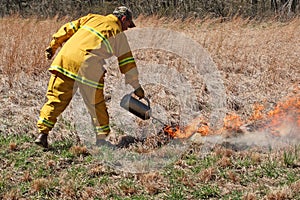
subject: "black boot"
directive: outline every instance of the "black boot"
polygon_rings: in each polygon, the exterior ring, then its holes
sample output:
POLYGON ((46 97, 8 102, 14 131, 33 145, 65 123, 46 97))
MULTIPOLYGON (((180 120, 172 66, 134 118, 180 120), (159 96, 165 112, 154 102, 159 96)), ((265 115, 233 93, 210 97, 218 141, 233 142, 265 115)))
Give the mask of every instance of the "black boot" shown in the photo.
POLYGON ((35 144, 36 144, 45 148, 48 148, 48 142, 47 140, 48 134, 40 133, 35 141, 34 140, 35 144))

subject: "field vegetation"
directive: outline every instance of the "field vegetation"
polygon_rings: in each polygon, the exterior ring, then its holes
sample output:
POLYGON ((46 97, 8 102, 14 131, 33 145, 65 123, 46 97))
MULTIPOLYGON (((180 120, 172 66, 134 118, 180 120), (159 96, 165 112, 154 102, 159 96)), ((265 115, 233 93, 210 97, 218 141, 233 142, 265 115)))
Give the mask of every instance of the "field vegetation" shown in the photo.
POLYGON ((129 6, 136 16, 143 14, 147 16, 151 15, 166 16, 178 19, 185 19, 191 17, 196 18, 213 17, 217 17, 225 19, 229 19, 235 16, 241 16, 247 18, 263 19, 276 16, 278 19, 283 20, 288 19, 297 15, 300 13, 300 4, 299 0, 242 0, 244 1, 232 0, 227 1, 217 0, 205 1, 197 0, 193 1, 189 0, 155 0, 151 1, 139 0, 132 1, 126 0, 79 0, 75 2, 68 0, 8 0, 0 2, 0 16, 4 16, 17 13, 24 17, 35 15, 39 15, 40 18, 44 18, 56 16, 67 16, 65 15, 76 17, 92 12, 103 13, 110 13, 116 6, 123 5, 129 6))
MULTIPOLYGON (((300 20, 297 16, 281 22, 277 17, 260 21, 235 15, 226 20, 221 15, 214 18, 175 18, 140 15, 135 21, 138 27, 159 27, 169 29, 183 33, 200 44, 209 52, 222 76, 226 90, 228 112, 239 116, 242 124, 253 123, 253 114, 257 105, 264 105, 261 114, 265 116, 278 105, 290 98, 296 99, 293 109, 297 123, 295 129, 296 136, 293 140, 293 144, 276 148, 272 146, 264 147, 258 145, 241 147, 234 145, 221 143, 212 147, 209 152, 202 154, 202 143, 192 144, 177 161, 158 171, 134 174, 115 170, 91 155, 86 147, 81 145, 70 121, 61 117, 50 137, 51 149, 46 151, 32 144, 37 132, 35 125, 40 109, 45 101, 45 95, 49 73, 47 69, 51 62, 44 59, 44 51, 48 44, 52 35, 59 27, 73 18, 72 16, 58 16, 45 19, 39 19, 33 16, 25 18, 19 15, 11 15, 0 18, 1 39, 0 44, 0 83, 0 199, 240 199, 249 200, 262 199, 271 200, 300 199, 300 160, 299 131, 300 47, 300 20)), ((226 137, 239 137, 235 134, 245 134, 238 132, 233 135, 226 129, 226 137)), ((281 141, 283 135, 267 133, 281 141)), ((143 52, 136 52, 140 61, 144 60, 143 52)), ((208 96, 204 87, 202 92, 208 96)))

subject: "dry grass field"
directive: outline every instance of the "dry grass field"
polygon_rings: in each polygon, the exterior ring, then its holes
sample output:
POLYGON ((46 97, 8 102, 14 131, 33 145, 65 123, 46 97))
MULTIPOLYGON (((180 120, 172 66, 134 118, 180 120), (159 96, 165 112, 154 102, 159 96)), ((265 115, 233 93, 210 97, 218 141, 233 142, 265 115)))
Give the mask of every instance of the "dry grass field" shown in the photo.
MULTIPOLYGON (((299 144, 300 104, 300 19, 296 18, 287 22, 269 21, 259 22, 236 18, 226 22, 215 19, 177 21, 165 18, 145 17, 140 16, 136 21, 137 27, 157 27, 169 29, 183 33, 200 44, 209 52, 222 76, 226 90, 228 115, 236 117, 233 122, 239 125, 258 124, 262 121, 268 121, 271 127, 277 129, 273 133, 279 140, 289 124, 283 120, 291 117, 296 144, 277 149, 273 148, 263 149, 258 146, 244 150, 227 145, 216 145, 207 156, 201 155, 201 144, 195 144, 176 162, 160 171, 142 174, 123 173, 110 168, 94 159, 86 150, 77 143, 76 136, 67 123, 61 120, 57 125, 55 136, 51 136, 53 150, 45 152, 31 143, 37 132, 35 125, 40 109, 45 101, 45 95, 49 73, 47 69, 51 62, 44 59, 44 51, 48 44, 51 36, 67 19, 50 19, 41 21, 34 19, 23 19, 15 16, 0 19, 1 38, 0 43, 0 104, 0 199, 7 199, 243 199, 247 200, 262 199, 275 200, 300 199, 300 148, 299 144)), ((218 134, 242 133, 230 129, 230 125, 224 124, 225 131, 219 131, 218 134)), ((137 52, 139 60, 144 57, 137 52)), ((207 95, 203 87, 203 96, 207 95)))

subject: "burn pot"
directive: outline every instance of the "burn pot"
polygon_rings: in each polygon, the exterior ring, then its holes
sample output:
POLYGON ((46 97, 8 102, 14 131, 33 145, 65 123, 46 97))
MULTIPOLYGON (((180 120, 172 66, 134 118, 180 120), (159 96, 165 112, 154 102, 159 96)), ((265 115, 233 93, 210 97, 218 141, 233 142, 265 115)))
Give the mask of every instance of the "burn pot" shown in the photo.
POLYGON ((151 112, 150 103, 149 99, 145 97, 143 99, 148 103, 146 104, 132 96, 132 94, 126 94, 122 99, 120 103, 120 106, 136 116, 144 120, 146 120, 150 119, 151 115, 151 112))

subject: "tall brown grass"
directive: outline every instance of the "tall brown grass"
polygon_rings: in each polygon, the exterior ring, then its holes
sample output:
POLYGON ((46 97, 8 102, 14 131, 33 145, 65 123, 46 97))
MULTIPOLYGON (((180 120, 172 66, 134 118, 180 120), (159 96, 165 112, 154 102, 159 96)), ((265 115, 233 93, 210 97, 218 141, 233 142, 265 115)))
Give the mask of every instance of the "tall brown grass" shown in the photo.
POLYGON ((56 18, 45 20, 40 20, 33 18, 24 19, 18 16, 9 16, 11 17, 0 18, 0 28, 1 32, 0 49, 0 53, 1 57, 0 62, 0 101, 1 105, 0 112, 0 122, 2 125, 0 129, 1 134, 22 134, 27 133, 36 134, 35 125, 39 110, 44 100, 45 91, 47 82, 46 78, 49 74, 47 69, 50 63, 44 56, 44 50, 48 45, 52 35, 65 20, 62 20, 58 22, 56 18))
MULTIPOLYGON (((228 108, 237 112, 243 116, 251 115, 253 105, 258 102, 267 105, 264 107, 271 107, 284 97, 299 92, 300 82, 300 19, 296 18, 286 23, 271 21, 259 23, 254 21, 237 18, 225 22, 217 19, 193 20, 171 20, 167 18, 141 17, 136 20, 137 27, 155 27, 166 28, 181 32, 196 41, 208 51, 215 62, 223 78, 226 89, 228 101, 228 108)), ((65 18, 59 21, 57 19, 39 20, 35 18, 23 19, 15 16, 0 19, 1 38, 0 43, 0 98, 0 135, 22 134, 26 136, 36 130, 35 125, 39 109, 42 105, 49 75, 47 69, 51 62, 44 59, 44 51, 50 41, 52 34, 69 19, 65 18)), ((85 199, 98 197, 109 198, 113 193, 117 196, 125 196, 149 194, 158 198, 170 193, 172 179, 167 172, 165 176, 159 173, 142 174, 136 178, 130 186, 125 180, 126 176, 111 174, 102 166, 86 164, 88 168, 87 177, 93 180, 101 180, 93 186, 78 183, 83 180, 87 180, 80 171, 77 175, 71 170, 64 171, 68 166, 83 167, 81 157, 87 153, 85 148, 76 146, 69 150, 74 156, 75 161, 68 164, 61 153, 55 152, 49 152, 38 158, 28 160, 41 165, 40 159, 48 159, 44 164, 49 175, 50 180, 40 177, 36 177, 35 170, 31 171, 27 170, 23 173, 16 173, 12 171, 0 175, 3 180, 10 184, 8 188, 19 183, 18 177, 22 183, 29 184, 28 194, 23 193, 20 189, 12 188, 4 193, 3 199, 21 199, 25 194, 25 198, 31 195, 36 197, 39 193, 51 191, 57 176, 59 181, 59 186, 53 198, 68 199, 75 199, 82 195, 85 199), (62 156, 59 160, 51 160, 57 155, 62 156), (73 174, 74 178, 69 178, 69 173, 73 174), (7 181, 14 177, 13 182, 7 181), (106 176, 112 176, 106 180, 106 176), (56 155, 52 158, 51 153, 56 155), (159 193, 163 195, 154 196, 159 193)), ((232 189, 231 185, 241 187, 245 192, 243 199, 257 199, 265 197, 265 199, 292 199, 293 195, 298 197, 300 182, 295 179, 290 188, 280 187, 274 182, 282 180, 267 176, 257 177, 257 182, 249 183, 245 186, 241 184, 242 180, 239 173, 244 171, 239 168, 234 169, 236 162, 235 151, 223 149, 217 149, 214 153, 218 160, 215 166, 209 166, 192 174, 189 165, 186 169, 191 177, 179 177, 181 184, 191 188, 194 183, 190 180, 208 185, 219 184, 225 194, 230 192, 228 188, 232 189), (266 194, 258 192, 266 190, 259 188, 265 183, 271 191, 266 194), (231 182, 228 186, 224 185, 225 180, 231 182), (219 172, 229 168, 228 173, 219 172), (227 179, 222 178, 224 174, 227 179)), ((267 154, 249 153, 253 166, 247 169, 250 173, 256 165, 268 163, 267 154)), ((28 149, 29 143, 12 144, 4 151, 11 156, 19 156, 10 152, 28 149)), ((6 156, 2 164, 4 171, 8 169, 15 169, 6 156)), ((66 133, 62 126, 59 132, 66 133)), ((195 154, 202 152, 199 148, 195 154)), ((204 158, 200 163, 206 164, 204 158)), ((281 169, 279 174, 285 173, 281 169)), ((277 171, 277 167, 271 170, 277 171)), ((258 167, 259 171, 263 167, 258 167)))
POLYGON ((259 22, 252 20, 243 19, 239 17, 233 18, 232 20, 223 22, 221 19, 206 19, 200 20, 190 19, 185 21, 177 20, 170 20, 166 18, 144 17, 140 16, 137 21, 137 25, 143 27, 160 27, 172 29, 176 31, 182 32, 196 41, 208 51, 217 65, 223 77, 224 83, 227 90, 228 100, 228 107, 232 110, 248 116, 252 113, 253 107, 256 102, 263 104, 267 108, 271 107, 287 95, 292 95, 299 89, 300 75, 300 61, 299 57, 300 49, 300 18, 295 18, 290 21, 285 23, 274 20, 263 22, 259 22))
MULTIPOLYGON (((148 17, 139 16, 135 21, 138 27, 157 27, 170 29, 183 33, 203 46, 210 54, 222 75, 226 89, 228 108, 248 118, 252 113, 255 103, 265 104, 266 112, 285 96, 294 94, 300 82, 300 61, 299 57, 300 47, 300 19, 296 18, 287 22, 270 21, 260 22, 244 19, 237 17, 225 22, 218 19, 201 19, 174 20, 166 18, 148 17)), ((47 69, 51 63, 44 58, 44 51, 51 39, 51 35, 57 31, 60 26, 67 22, 69 18, 59 19, 55 18, 44 20, 39 20, 35 18, 23 19, 17 16, 13 16, 0 19, 1 38, 0 43, 0 53, 3 57, 0 61, 0 71, 2 84, 1 95, 8 92, 8 87, 12 91, 19 89, 18 93, 10 97, 25 106, 39 105, 42 103, 27 98, 25 104, 17 99, 21 91, 27 91, 29 86, 35 88, 34 94, 36 99, 42 99, 46 88, 48 74, 47 69)))
POLYGON ((24 76, 30 76, 34 80, 35 77, 45 72, 48 66, 49 62, 44 59, 44 50, 50 41, 52 35, 61 24, 63 20, 58 22, 56 18, 45 20, 39 20, 35 18, 24 19, 18 16, 11 16, 0 19, 1 34, 0 49, 0 53, 2 56, 0 63, 1 74, 6 76, 9 87, 12 88, 17 81, 22 81, 24 76))

